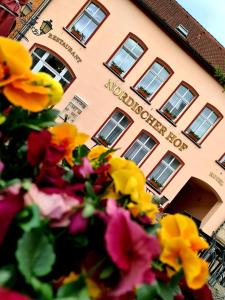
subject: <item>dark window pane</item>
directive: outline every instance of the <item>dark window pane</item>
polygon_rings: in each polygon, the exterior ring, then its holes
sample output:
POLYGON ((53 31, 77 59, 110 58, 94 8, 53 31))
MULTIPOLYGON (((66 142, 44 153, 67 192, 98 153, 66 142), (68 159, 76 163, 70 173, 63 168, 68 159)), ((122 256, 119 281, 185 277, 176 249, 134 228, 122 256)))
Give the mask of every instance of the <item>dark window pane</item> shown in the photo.
POLYGON ((55 74, 49 70, 49 69, 44 66, 42 66, 42 69, 41 67, 40 72, 44 72, 50 75, 54 78, 55 76, 55 74))
POLYGON ((33 51, 40 57, 41 57, 47 52, 45 51, 44 50, 40 48, 37 48, 33 51))
POLYGON ((47 63, 55 70, 59 73, 64 69, 64 64, 58 59, 54 56, 50 54, 46 60, 47 63))

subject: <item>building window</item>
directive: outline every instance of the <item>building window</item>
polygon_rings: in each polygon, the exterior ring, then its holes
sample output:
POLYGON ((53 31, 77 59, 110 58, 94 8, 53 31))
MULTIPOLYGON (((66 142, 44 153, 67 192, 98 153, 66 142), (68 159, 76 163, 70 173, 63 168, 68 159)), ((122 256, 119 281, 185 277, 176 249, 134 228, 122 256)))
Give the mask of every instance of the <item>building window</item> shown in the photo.
POLYGON ((166 118, 170 120, 171 121, 175 122, 181 114, 192 102, 197 96, 197 94, 191 89, 183 84, 181 84, 170 97, 160 110, 166 118))
POLYGON ((158 141, 151 136, 151 135, 144 131, 145 132, 141 132, 137 138, 135 140, 125 152, 123 155, 126 158, 132 160, 138 165, 143 162, 143 160, 147 158, 147 157, 157 145, 158 143, 158 141))
POLYGON ((177 29, 177 30, 182 36, 186 38, 188 36, 189 32, 189 31, 186 27, 181 24, 179 24, 176 29, 177 29))
POLYGON ((84 102, 80 97, 76 96, 68 103, 68 104, 64 109, 64 110, 59 113, 59 117, 60 117, 66 122, 74 124, 76 120, 86 108, 87 107, 87 103, 84 102))
POLYGON ((120 110, 116 109, 109 119, 107 121, 98 132, 95 136, 95 137, 99 143, 105 146, 112 146, 119 138, 129 127, 132 123, 133 121, 125 114, 120 110))
POLYGON ((175 155, 170 152, 168 152, 155 168, 149 175, 147 178, 147 183, 154 189, 158 191, 161 191, 165 186, 172 178, 182 166, 183 164, 175 155))
POLYGON ((225 168, 225 153, 218 161, 219 164, 223 166, 224 170, 225 168))
POLYGON ((186 130, 185 133, 188 137, 196 143, 200 144, 203 141, 206 136, 215 126, 222 117, 222 115, 215 109, 210 105, 206 105, 206 106, 200 113, 186 130))
POLYGON ((140 80, 138 82, 134 87, 137 93, 147 100, 149 101, 156 93, 160 88, 168 79, 172 74, 172 70, 159 61, 155 61, 140 80))
POLYGON ((35 72, 44 72, 50 74, 53 78, 61 83, 64 89, 66 89, 71 82, 75 79, 75 77, 65 64, 64 62, 63 62, 57 57, 51 53, 41 48, 36 48, 32 53, 33 62, 32 69, 35 72))
POLYGON ((144 44, 143 43, 132 36, 128 36, 126 39, 108 62, 107 64, 110 69, 119 76, 119 77, 124 78, 127 74, 137 62, 147 49, 147 47, 142 45, 144 44))
POLYGON ((109 12, 100 4, 96 1, 89 1, 88 3, 82 11, 70 24, 67 28, 70 33, 83 44, 86 44, 90 38, 96 31, 106 18, 109 14, 109 12))

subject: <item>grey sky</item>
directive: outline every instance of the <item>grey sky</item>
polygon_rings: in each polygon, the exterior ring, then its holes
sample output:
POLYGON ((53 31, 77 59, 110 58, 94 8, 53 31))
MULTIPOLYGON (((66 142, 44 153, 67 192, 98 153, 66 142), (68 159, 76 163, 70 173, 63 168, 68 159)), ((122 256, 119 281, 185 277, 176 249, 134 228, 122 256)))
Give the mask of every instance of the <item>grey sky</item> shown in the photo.
POLYGON ((209 0, 177 0, 178 4, 179 3, 204 27, 225 47, 225 0, 213 0, 215 1, 209 0))

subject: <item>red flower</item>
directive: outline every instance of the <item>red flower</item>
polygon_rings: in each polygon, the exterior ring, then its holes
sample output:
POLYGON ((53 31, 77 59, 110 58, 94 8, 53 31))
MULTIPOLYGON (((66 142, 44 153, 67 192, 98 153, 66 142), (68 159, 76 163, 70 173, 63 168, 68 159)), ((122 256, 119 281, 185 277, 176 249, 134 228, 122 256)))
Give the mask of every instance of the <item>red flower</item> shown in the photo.
MULTIPOLYGON (((4 191, 0 194, 0 244, 2 243, 7 232, 9 226, 16 215, 23 207, 23 198, 22 196, 19 192, 20 186, 18 190, 17 186, 11 186, 11 187, 4 191)), ((3 298, 0 297, 0 299, 5 299, 3 298)))
POLYGON ((6 288, 0 288, 0 299, 3 300, 29 300, 29 298, 19 293, 5 289, 6 288))
MULTIPOLYGON (((160 249, 158 240, 154 237, 147 234, 141 226, 131 220, 128 212, 121 208, 117 208, 112 200, 108 200, 109 204, 106 211, 111 215, 107 227, 105 237, 107 251, 115 265, 121 270, 121 279, 118 286, 109 294, 113 296, 120 296, 132 290, 136 285, 146 282, 146 273, 148 270, 148 278, 149 280, 150 264, 153 257, 159 254, 160 249)), ((152 281, 154 280, 154 276, 152 274, 152 281)))
POLYGON ((85 232, 87 230, 88 224, 88 219, 83 217, 82 214, 82 210, 77 211, 79 212, 74 213, 72 217, 71 218, 70 227, 69 225, 69 230, 70 234, 74 235, 85 232))
POLYGON ((51 164, 55 164, 59 162, 63 158, 65 153, 65 149, 59 146, 51 144, 51 133, 47 131, 44 130, 40 132, 31 132, 31 133, 28 138, 28 146, 27 159, 29 163, 33 166, 37 165, 43 162, 51 164))

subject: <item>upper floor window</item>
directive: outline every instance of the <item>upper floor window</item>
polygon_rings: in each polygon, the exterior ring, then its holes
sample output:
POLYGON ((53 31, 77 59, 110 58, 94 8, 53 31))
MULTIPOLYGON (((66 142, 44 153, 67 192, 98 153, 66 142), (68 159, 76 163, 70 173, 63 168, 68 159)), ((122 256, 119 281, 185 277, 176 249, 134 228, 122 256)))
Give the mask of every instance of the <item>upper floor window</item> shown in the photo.
POLYGON ((222 165, 225 169, 225 153, 218 161, 220 165, 222 165))
POLYGON ((172 70, 168 67, 164 65, 161 61, 155 61, 140 80, 137 83, 134 88, 139 94, 147 100, 150 100, 154 95, 160 88, 168 79, 172 74, 172 70))
POLYGON ((62 61, 57 57, 51 53, 43 49, 38 47, 32 52, 32 56, 33 60, 32 70, 35 72, 44 72, 50 74, 53 78, 61 83, 64 89, 75 79, 75 77, 63 61, 62 61))
POLYGON ((110 117, 97 133, 95 136, 99 143, 103 144, 105 146, 112 146, 119 138, 129 127, 132 123, 133 122, 130 117, 129 117, 120 110, 116 109, 110 117))
POLYGON ((139 135, 126 151, 123 155, 126 158, 134 161, 137 165, 141 163, 152 151, 157 145, 158 143, 158 141, 151 136, 151 135, 144 131, 145 132, 141 132, 139 135))
POLYGON ((88 3, 79 15, 75 17, 75 18, 70 24, 67 29, 68 29, 71 34, 82 43, 86 44, 91 37, 96 31, 106 18, 109 14, 109 13, 101 4, 96 1, 88 1, 88 3))
POLYGON ((128 36, 124 42, 120 46, 113 55, 111 59, 107 62, 107 64, 113 72, 117 74, 119 77, 124 78, 127 74, 137 62, 147 49, 147 47, 141 42, 132 36, 128 36))
POLYGON ((185 132, 190 139, 199 144, 203 141, 207 134, 215 127, 216 123, 218 123, 221 118, 222 120, 222 115, 213 107, 211 105, 207 104, 200 113, 186 130, 185 132))
POLYGON ((193 91, 193 90, 186 86, 182 83, 175 91, 166 102, 162 107, 160 110, 166 118, 174 122, 176 121, 181 114, 190 104, 197 96, 197 93, 193 91))
POLYGON ((159 163, 148 176, 147 179, 148 184, 158 191, 161 191, 165 186, 172 178, 182 166, 183 164, 180 159, 176 157, 173 153, 169 152, 168 152, 159 163))

